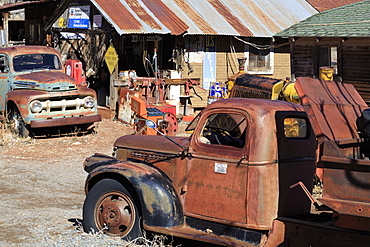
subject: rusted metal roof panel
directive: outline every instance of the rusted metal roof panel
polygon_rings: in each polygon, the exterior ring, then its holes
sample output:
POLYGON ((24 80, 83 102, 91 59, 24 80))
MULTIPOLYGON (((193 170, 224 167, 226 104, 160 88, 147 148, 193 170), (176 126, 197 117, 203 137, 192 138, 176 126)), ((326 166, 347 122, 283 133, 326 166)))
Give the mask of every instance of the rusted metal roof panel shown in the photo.
MULTIPOLYGON (((312 15, 318 13, 304 0, 222 0, 226 7, 231 10, 232 18, 238 18, 243 25, 249 28, 253 35, 251 36, 262 37, 267 37, 271 36, 280 30, 282 30, 301 20, 305 19, 312 15)), ((247 36, 246 34, 241 36, 247 36)))
POLYGON ((356 120, 361 116, 361 112, 369 107, 367 105, 352 85, 333 81, 327 81, 305 77, 298 77, 295 86, 301 100, 302 104, 310 119, 310 122, 318 139, 322 141, 325 140, 335 140, 358 139, 359 137, 356 124, 356 120))
POLYGON ((30 1, 18 2, 14 3, 6 4, 0 6, 0 11, 8 11, 15 10, 31 6, 36 4, 49 2, 51 0, 40 0, 38 1, 30 1))
POLYGON ((269 37, 277 32, 286 28, 297 22, 317 13, 318 12, 304 0, 223 0, 219 1, 213 0, 188 0, 184 1, 176 0, 162 0, 181 18, 189 25, 188 34, 194 34, 227 35, 261 37, 269 37))
POLYGON ((92 2, 112 25, 113 25, 119 34, 132 34, 153 33, 164 34, 171 33, 175 35, 179 35, 185 32, 189 27, 180 19, 166 6, 159 0, 151 0, 153 1, 145 0, 142 1, 132 0, 119 1, 115 0, 92 0, 92 2))
POLYGON ((149 33, 154 33, 163 34, 167 33, 178 35, 185 33, 197 35, 228 35, 258 37, 270 37, 274 34, 318 12, 305 0, 196 0, 91 0, 98 9, 120 34, 149 33))
POLYGON ((334 8, 340 7, 346 5, 353 3, 359 2, 364 0, 307 0, 308 3, 311 4, 314 8, 320 12, 334 8))

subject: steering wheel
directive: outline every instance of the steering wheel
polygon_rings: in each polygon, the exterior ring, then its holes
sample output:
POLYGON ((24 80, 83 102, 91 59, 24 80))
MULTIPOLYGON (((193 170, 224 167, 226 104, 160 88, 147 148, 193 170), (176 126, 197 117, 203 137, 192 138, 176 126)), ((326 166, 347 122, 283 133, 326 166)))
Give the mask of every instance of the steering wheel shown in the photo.
POLYGON ((210 135, 205 135, 205 136, 209 141, 210 139, 211 144, 225 145, 240 148, 244 146, 244 141, 236 136, 232 136, 232 134, 228 131, 224 129, 220 128, 211 127, 207 126, 205 129, 205 133, 210 133, 210 135))
POLYGON ((229 132, 223 129, 219 128, 211 127, 208 126, 204 129, 208 132, 211 133, 212 138, 211 136, 209 139, 215 139, 213 140, 209 140, 212 142, 210 143, 216 144, 215 142, 220 145, 230 145, 228 140, 232 140, 230 141, 233 142, 233 139, 229 132))

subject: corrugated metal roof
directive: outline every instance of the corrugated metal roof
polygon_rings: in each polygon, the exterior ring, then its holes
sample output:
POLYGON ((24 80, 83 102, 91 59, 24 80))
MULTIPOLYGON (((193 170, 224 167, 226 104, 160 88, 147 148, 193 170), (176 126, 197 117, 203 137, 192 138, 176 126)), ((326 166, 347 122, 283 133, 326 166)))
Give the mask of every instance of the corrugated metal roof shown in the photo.
POLYGON ((42 3, 49 2, 49 0, 40 0, 38 1, 28 1, 12 3, 8 4, 0 5, 0 11, 8 11, 15 10, 31 6, 32 5, 42 3))
POLYGON ((124 0, 120 1, 114 0, 92 0, 92 2, 96 7, 113 26, 119 34, 130 34, 153 33, 171 33, 175 35, 179 35, 185 32, 189 27, 180 19, 165 5, 159 0, 124 0))
POLYGON ((309 3, 316 9, 320 12, 325 11, 330 9, 339 7, 353 3, 359 2, 363 0, 307 0, 308 4, 309 3))
POLYGON ((210 35, 226 35, 264 37, 270 37, 274 34, 318 12, 306 0, 90 0, 96 7, 113 26, 119 34, 147 34, 151 33, 179 35, 185 33, 197 35, 207 34, 210 35))

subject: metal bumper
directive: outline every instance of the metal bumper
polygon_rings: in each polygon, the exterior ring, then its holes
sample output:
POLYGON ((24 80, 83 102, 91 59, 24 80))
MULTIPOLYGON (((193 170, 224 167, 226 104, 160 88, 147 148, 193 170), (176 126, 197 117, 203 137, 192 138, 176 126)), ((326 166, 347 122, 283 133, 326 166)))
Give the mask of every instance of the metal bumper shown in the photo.
POLYGON ((71 117, 43 120, 35 120, 31 121, 30 126, 32 128, 54 127, 60 126, 75 125, 91 123, 101 121, 101 116, 99 115, 95 115, 91 116, 71 117))

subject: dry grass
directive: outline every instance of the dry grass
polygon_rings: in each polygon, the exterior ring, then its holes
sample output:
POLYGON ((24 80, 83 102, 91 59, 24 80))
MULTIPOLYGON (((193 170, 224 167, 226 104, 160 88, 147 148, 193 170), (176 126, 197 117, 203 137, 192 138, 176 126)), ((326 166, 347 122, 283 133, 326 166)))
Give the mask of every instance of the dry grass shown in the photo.
POLYGON ((0 124, 0 146, 9 146, 22 142, 27 141, 31 141, 31 138, 22 138, 18 135, 12 132, 8 126, 7 124, 0 124))
MULTIPOLYGON (((122 240, 122 245, 125 247, 173 247, 172 242, 173 244, 173 239, 169 244, 165 243, 168 242, 168 237, 164 235, 155 234, 152 238, 148 238, 145 231, 143 232, 144 236, 142 237, 137 238, 130 241, 126 241, 122 240)), ((103 231, 107 228, 104 228, 97 232, 92 229, 91 230, 88 234, 89 236, 99 238, 105 233, 103 231)), ((84 233, 85 235, 83 228, 81 221, 77 222, 77 230, 84 233)), ((177 245, 176 247, 180 246, 181 245, 177 245)))
MULTIPOLYGON (((171 243, 167 244, 166 243, 168 240, 167 236, 163 235, 155 235, 151 238, 153 239, 149 239, 144 236, 133 240, 129 242, 125 241, 124 246, 127 247, 172 247, 172 240, 171 243)), ((145 236, 145 231, 144 234, 145 236)))

